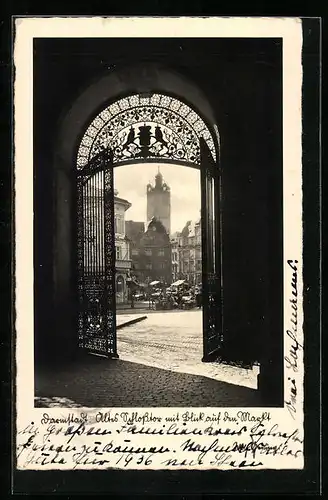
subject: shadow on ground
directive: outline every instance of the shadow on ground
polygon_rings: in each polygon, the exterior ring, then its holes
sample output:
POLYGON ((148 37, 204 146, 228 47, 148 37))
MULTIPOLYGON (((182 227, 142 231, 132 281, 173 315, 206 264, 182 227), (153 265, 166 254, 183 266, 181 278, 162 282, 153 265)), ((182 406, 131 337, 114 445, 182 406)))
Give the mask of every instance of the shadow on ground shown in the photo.
POLYGON ((73 362, 66 366, 58 367, 50 367, 36 370, 35 379, 35 406, 40 407, 120 407, 256 407, 261 406, 258 391, 248 388, 214 380, 207 377, 174 372, 130 362, 119 360, 111 360, 89 356, 82 360, 73 362))

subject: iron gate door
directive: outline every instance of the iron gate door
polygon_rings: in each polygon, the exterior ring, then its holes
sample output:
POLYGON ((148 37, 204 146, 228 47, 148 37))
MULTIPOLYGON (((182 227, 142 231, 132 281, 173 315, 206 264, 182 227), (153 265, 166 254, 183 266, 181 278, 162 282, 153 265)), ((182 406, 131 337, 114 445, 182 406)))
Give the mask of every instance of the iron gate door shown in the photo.
POLYGON ((203 361, 209 361, 222 355, 223 345, 223 326, 221 260, 220 213, 220 181, 219 170, 214 161, 206 142, 200 138, 201 162, 202 218, 201 222, 202 232, 202 277, 203 299, 203 361))
POLYGON ((237 332, 232 339, 226 332, 224 326, 222 264, 222 224, 221 220, 222 206, 220 167, 216 165, 205 141, 200 139, 201 151, 201 177, 202 199, 202 235, 203 257, 203 270, 202 274, 204 299, 203 304, 203 361, 210 361, 214 359, 220 362, 244 368, 251 368, 256 360, 257 352, 253 337, 245 335, 244 331, 237 332))
POLYGON ((114 222, 114 192, 113 165, 111 152, 106 149, 95 157, 77 173, 77 254, 78 298, 78 331, 79 347, 89 352, 109 357, 117 357, 115 302, 115 245, 114 222))

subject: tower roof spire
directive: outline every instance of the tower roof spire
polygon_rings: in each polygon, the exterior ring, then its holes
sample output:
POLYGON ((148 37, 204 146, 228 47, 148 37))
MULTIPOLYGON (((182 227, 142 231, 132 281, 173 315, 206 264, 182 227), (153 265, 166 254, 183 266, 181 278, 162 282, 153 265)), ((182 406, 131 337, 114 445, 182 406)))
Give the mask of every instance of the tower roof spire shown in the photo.
POLYGON ((158 171, 155 177, 155 183, 156 187, 161 187, 163 183, 163 177, 160 171, 160 167, 158 165, 158 171))

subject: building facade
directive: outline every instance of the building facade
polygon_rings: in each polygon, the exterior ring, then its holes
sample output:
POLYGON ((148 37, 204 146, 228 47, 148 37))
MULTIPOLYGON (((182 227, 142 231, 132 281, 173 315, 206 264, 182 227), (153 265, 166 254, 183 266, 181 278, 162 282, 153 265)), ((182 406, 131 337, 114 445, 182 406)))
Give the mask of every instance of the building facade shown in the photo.
POLYGON ((114 221, 115 227, 116 276, 116 304, 124 303, 128 301, 128 295, 127 278, 129 277, 132 265, 130 250, 130 241, 126 235, 125 224, 125 212, 131 207, 131 203, 122 198, 118 197, 118 192, 115 190, 114 203, 114 209, 115 217, 114 221))
POLYGON ((201 235, 201 219, 194 221, 188 221, 181 232, 178 232, 173 235, 171 239, 172 249, 172 276, 174 280, 184 279, 191 285, 196 285, 201 283, 202 279, 202 258, 201 235))
MULTIPOLYGON (((84 267, 87 273, 89 272, 94 273, 96 269, 100 270, 103 265, 103 257, 101 247, 101 240, 96 235, 101 233, 104 224, 103 215, 103 211, 96 208, 102 205, 100 204, 103 196, 103 191, 90 183, 89 193, 85 201, 86 205, 85 215, 86 221, 87 233, 84 242, 84 267)), ((114 203, 115 249, 116 287, 116 303, 122 303, 126 301, 128 294, 126 280, 131 270, 130 243, 125 233, 125 212, 131 207, 131 203, 122 198, 118 197, 118 192, 115 190, 114 203)))
POLYGON ((176 232, 171 235, 170 240, 171 244, 172 266, 172 282, 174 282, 181 278, 180 273, 180 264, 179 239, 181 234, 180 232, 176 232))
POLYGON ((126 236, 128 238, 129 242, 130 249, 131 267, 132 274, 134 274, 139 283, 143 284, 143 277, 140 273, 138 269, 139 265, 140 247, 140 241, 145 232, 145 226, 144 222, 130 220, 125 222, 125 226, 126 236))
POLYGON ((182 277, 180 267, 180 242, 181 232, 177 231, 171 235, 170 240, 171 244, 172 266, 172 281, 173 283, 178 280, 183 278, 182 277))
POLYGON ((131 251, 134 245, 136 245, 142 235, 144 234, 145 230, 145 223, 143 222, 135 221, 131 220, 127 220, 126 222, 125 220, 125 233, 130 242, 131 251))
POLYGON ((146 190, 147 196, 147 226, 154 217, 162 223, 165 228, 167 233, 170 234, 171 228, 171 196, 170 187, 164 182, 163 177, 158 167, 158 172, 155 177, 155 184, 148 183, 146 190))
POLYGON ((171 245, 169 237, 164 226, 161 221, 153 218, 150 222, 146 231, 142 234, 137 243, 133 247, 131 253, 133 262, 134 272, 139 282, 146 284, 157 280, 169 285, 172 280, 172 266, 171 245))

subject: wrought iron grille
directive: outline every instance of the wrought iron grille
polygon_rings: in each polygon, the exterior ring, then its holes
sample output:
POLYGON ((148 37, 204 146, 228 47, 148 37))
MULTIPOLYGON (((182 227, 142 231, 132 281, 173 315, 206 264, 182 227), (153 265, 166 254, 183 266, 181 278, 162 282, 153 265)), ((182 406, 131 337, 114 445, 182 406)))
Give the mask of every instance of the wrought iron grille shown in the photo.
POLYGON ((218 315, 219 311, 218 309, 221 305, 219 299, 219 294, 220 282, 219 277, 215 274, 209 274, 207 278, 207 294, 208 298, 207 302, 205 306, 207 310, 207 322, 208 328, 206 340, 206 347, 208 356, 214 352, 218 352, 218 349, 222 348, 223 342, 223 333, 220 327, 218 319, 218 315))
POLYGON ((224 340, 221 317, 222 313, 221 294, 221 269, 218 263, 219 259, 220 245, 218 222, 219 222, 217 197, 218 193, 218 173, 207 145, 204 140, 200 140, 202 167, 201 171, 202 197, 202 222, 201 226, 202 234, 202 273, 203 291, 206 298, 203 303, 204 346, 204 360, 207 360, 215 353, 218 357, 222 351, 224 340))
POLYGON ((86 166, 84 170, 78 172, 77 179, 77 240, 78 262, 78 298, 79 302, 78 321, 78 328, 79 346, 84 349, 98 354, 117 356, 116 339, 115 302, 115 256, 114 213, 113 168, 110 155, 106 149, 86 166))
POLYGON ((216 157, 216 152, 213 138, 207 126, 197 113, 184 103, 170 96, 155 93, 149 95, 137 94, 121 99, 112 104, 102 111, 90 124, 83 137, 78 151, 77 168, 82 169, 87 165, 89 161, 107 147, 113 151, 113 160, 115 164, 134 161, 157 160, 167 160, 192 164, 200 164, 200 138, 205 139, 214 161, 216 157))

